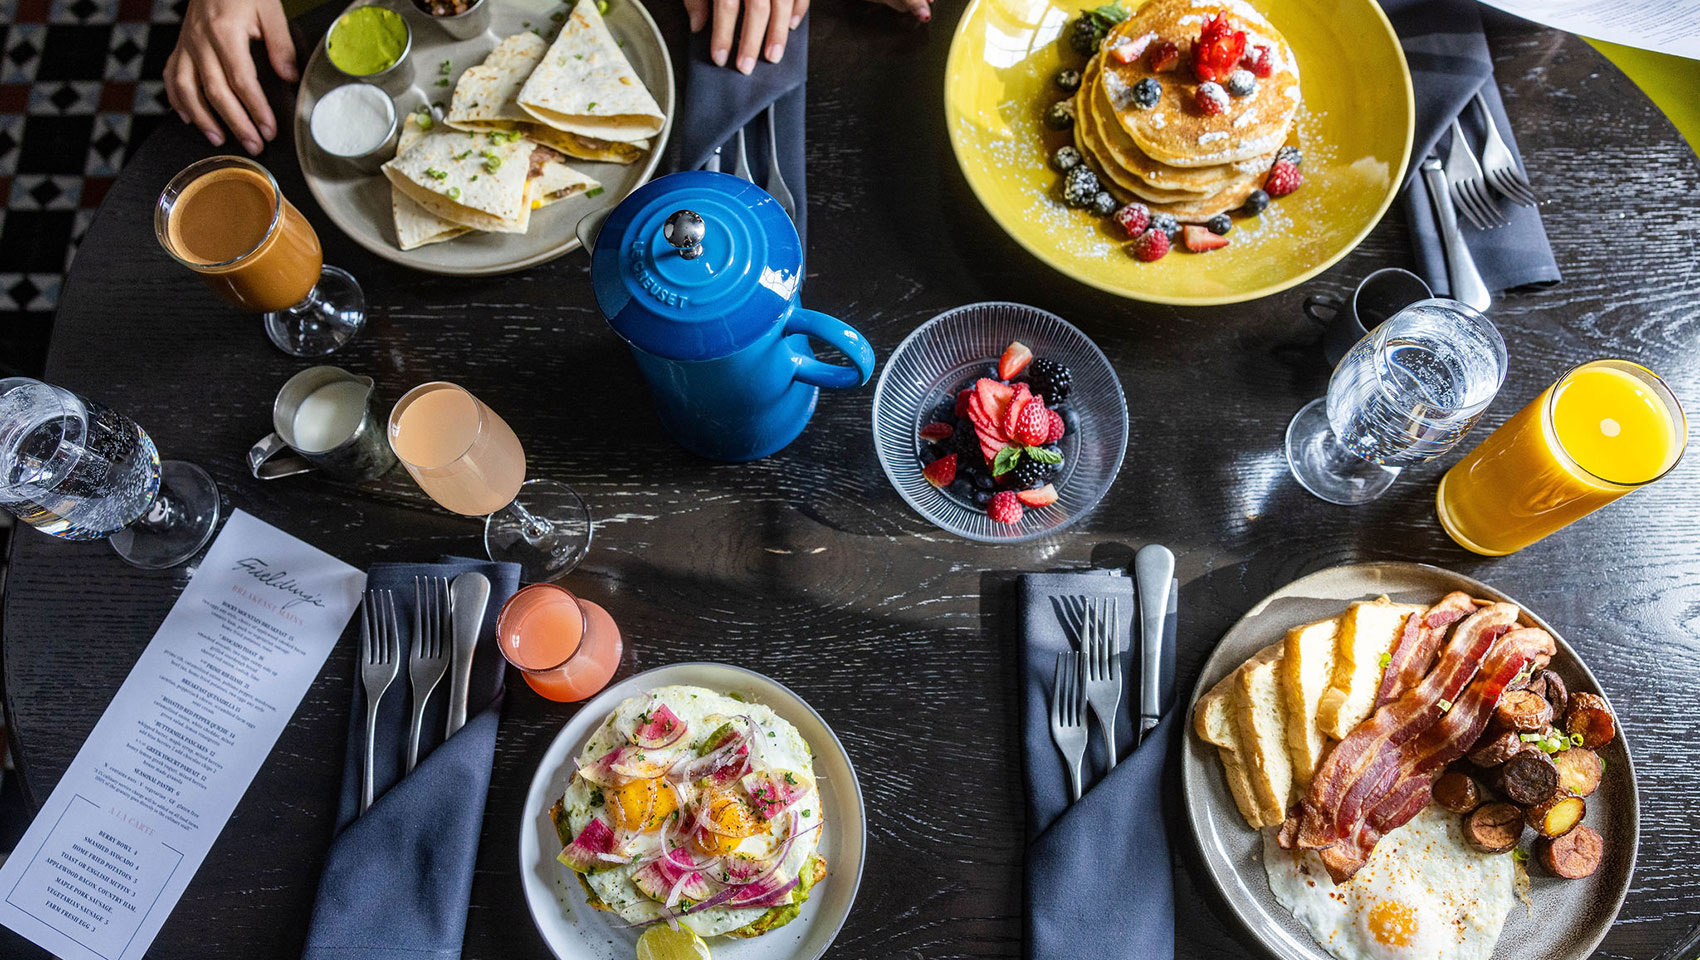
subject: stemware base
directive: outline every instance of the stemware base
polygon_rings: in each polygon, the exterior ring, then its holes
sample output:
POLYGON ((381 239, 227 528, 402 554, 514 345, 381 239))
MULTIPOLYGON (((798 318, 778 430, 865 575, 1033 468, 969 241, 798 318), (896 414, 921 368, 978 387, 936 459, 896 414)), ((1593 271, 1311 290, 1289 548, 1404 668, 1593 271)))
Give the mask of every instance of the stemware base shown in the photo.
POLYGON ((177 566, 192 558, 211 538, 221 514, 219 492, 211 476, 199 466, 183 461, 165 460, 160 463, 160 491, 155 503, 155 512, 111 535, 109 541, 120 557, 132 565, 146 569, 161 569, 177 566))
POLYGON ((363 326, 366 318, 366 304, 363 292, 353 276, 337 267, 324 265, 318 283, 301 303, 288 309, 265 314, 263 318, 266 331, 272 343, 285 353, 300 357, 322 356, 333 352, 353 338, 363 326))
POLYGON ((543 583, 556 581, 570 572, 582 561, 590 546, 593 530, 588 506, 570 486, 553 480, 530 480, 523 484, 513 502, 487 517, 484 537, 487 554, 494 561, 520 564, 522 583, 543 583))
POLYGON ((1319 398, 1306 405, 1291 419, 1286 433, 1285 451, 1291 472, 1305 489, 1319 498, 1335 504, 1353 505, 1371 501, 1382 495, 1399 475, 1401 469, 1365 460, 1352 453, 1339 442, 1328 419, 1325 398, 1319 398))

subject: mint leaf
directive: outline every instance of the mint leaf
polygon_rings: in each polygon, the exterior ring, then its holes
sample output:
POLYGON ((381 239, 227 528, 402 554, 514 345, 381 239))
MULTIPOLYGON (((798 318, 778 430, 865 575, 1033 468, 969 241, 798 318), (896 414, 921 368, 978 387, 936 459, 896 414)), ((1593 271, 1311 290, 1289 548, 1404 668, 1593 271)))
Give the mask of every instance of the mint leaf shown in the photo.
POLYGON ((1042 463, 1053 464, 1062 462, 1063 456, 1058 452, 1051 451, 1042 447, 1032 446, 1027 446, 1024 453, 1031 459, 1042 463))
POLYGON ((1092 10, 1092 14, 1112 26, 1120 23, 1128 18, 1130 14, 1118 3, 1111 2, 1098 7, 1092 10))
POLYGON ((992 476, 999 477, 1014 470, 1018 463, 1022 453, 1021 447, 1004 447, 997 453, 992 466, 992 476))

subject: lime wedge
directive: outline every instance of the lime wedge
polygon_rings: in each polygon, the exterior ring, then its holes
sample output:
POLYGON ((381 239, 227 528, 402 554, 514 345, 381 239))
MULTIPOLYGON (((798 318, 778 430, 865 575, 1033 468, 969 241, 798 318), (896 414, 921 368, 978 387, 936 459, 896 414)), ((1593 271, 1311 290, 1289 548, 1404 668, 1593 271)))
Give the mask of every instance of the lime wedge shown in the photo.
POLYGON ((692 930, 681 926, 677 931, 661 923, 647 930, 639 939, 636 946, 637 960, 711 960, 709 949, 702 939, 692 930))

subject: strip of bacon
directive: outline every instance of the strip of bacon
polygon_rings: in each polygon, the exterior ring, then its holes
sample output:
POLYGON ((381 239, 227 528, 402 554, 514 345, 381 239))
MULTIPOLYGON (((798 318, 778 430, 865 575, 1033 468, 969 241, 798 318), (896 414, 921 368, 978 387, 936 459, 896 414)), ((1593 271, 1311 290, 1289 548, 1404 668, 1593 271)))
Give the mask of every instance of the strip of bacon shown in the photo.
POLYGON ((1401 747, 1399 768, 1391 788, 1381 796, 1351 833, 1321 852, 1322 860, 1336 882, 1344 882, 1362 866, 1381 837, 1412 819, 1432 801, 1432 785, 1450 764, 1474 745, 1488 725, 1499 699, 1531 663, 1555 653, 1555 644, 1547 632, 1529 627, 1508 631, 1495 644, 1491 653, 1458 702, 1427 730, 1401 747))
POLYGON ((1430 672, 1448 627, 1476 611, 1476 602, 1465 592, 1452 592, 1422 613, 1408 617, 1401 635, 1392 649, 1375 702, 1377 708, 1396 699, 1406 690, 1413 688, 1430 672))
POLYGON ((1323 848, 1343 838, 1359 822, 1367 798, 1377 797, 1396 773, 1399 747, 1428 728, 1444 713, 1439 701, 1456 701, 1490 650, 1494 640, 1514 624, 1521 611, 1514 605, 1496 602, 1462 621, 1452 634, 1436 667, 1416 686, 1396 700, 1381 707, 1330 751, 1315 775, 1303 805, 1301 823, 1295 841, 1299 848, 1323 848))

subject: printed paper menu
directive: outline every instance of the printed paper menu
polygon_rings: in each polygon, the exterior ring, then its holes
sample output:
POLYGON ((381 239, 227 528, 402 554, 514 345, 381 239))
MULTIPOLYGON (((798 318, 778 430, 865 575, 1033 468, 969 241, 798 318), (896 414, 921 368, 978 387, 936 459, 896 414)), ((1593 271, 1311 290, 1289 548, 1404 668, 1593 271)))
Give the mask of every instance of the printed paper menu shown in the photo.
POLYGON ((64 960, 135 960, 142 957, 264 761, 352 615, 364 585, 364 573, 245 513, 236 510, 10 858, 0 868, 0 922, 64 960))
POLYGON ((1513 14, 1554 28, 1592 38, 1688 58, 1700 59, 1700 5, 1693 0, 1484 0, 1487 4, 1513 14))

